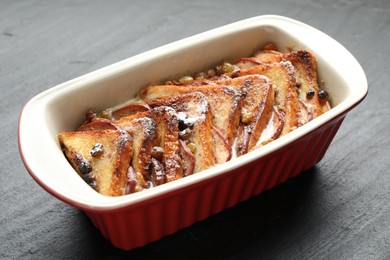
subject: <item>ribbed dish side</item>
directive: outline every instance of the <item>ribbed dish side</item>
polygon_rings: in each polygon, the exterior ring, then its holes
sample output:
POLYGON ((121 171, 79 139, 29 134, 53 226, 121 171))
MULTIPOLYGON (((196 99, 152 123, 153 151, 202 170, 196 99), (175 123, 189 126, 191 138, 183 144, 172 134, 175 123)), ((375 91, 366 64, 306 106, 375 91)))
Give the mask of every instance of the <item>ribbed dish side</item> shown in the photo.
POLYGON ((105 237, 111 241, 114 246, 127 250, 139 247, 173 233, 196 222, 204 219, 223 210, 275 186, 309 168, 321 160, 342 122, 345 116, 342 116, 318 129, 283 149, 233 171, 203 182, 188 188, 175 191, 163 198, 157 198, 141 205, 110 213, 96 213, 86 212, 92 221, 105 237))
POLYGON ((317 163, 321 160, 334 137, 342 121, 342 119, 334 123, 327 125, 324 129, 319 129, 312 134, 301 140, 294 145, 290 149, 286 154, 289 157, 285 164, 281 165, 282 171, 279 177, 275 182, 270 184, 269 189, 276 185, 282 183, 291 178, 297 175, 301 172, 308 169, 317 163))

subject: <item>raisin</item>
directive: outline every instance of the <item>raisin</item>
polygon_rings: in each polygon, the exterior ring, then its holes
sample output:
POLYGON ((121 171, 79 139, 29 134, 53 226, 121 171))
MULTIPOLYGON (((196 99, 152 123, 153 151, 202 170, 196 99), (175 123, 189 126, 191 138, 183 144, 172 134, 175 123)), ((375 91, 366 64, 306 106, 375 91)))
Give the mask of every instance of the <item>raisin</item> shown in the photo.
POLYGON ((179 136, 182 140, 186 140, 189 139, 190 135, 191 137, 192 132, 190 128, 187 128, 179 132, 179 136))
POLYGON ((97 183, 95 181, 91 181, 93 182, 88 183, 89 186, 95 190, 97 189, 97 183))
POLYGON ((211 78, 217 75, 217 73, 215 69, 211 69, 207 71, 208 78, 211 78))
POLYGON ((195 77, 197 79, 206 79, 208 76, 206 72, 200 72, 196 74, 195 77))
POLYGON ((309 89, 306 93, 307 98, 311 98, 314 97, 315 93, 315 90, 313 89, 309 89))
POLYGON ((76 165, 79 165, 83 159, 83 157, 79 154, 75 154, 73 158, 73 162, 74 161, 76 165))
POLYGON ((196 145, 193 143, 189 143, 188 145, 187 143, 187 147, 194 155, 196 151, 196 145))
POLYGON ((166 182, 166 174, 164 170, 164 168, 161 162, 153 158, 152 159, 152 172, 151 177, 153 185, 156 186, 163 184, 166 182))
POLYGON ((85 182, 89 184, 93 182, 94 182, 94 176, 91 174, 84 174, 82 177, 85 182))
POLYGON ((95 111, 91 110, 90 110, 85 114, 85 118, 86 122, 90 122, 94 121, 97 117, 97 113, 95 111))
POLYGON ((156 159, 161 161, 163 158, 164 152, 163 148, 156 146, 154 147, 153 147, 151 152, 151 156, 156 159))
POLYGON ((92 167, 90 163, 86 160, 82 160, 78 166, 78 168, 81 174, 85 175, 91 172, 92 171, 92 167))
POLYGON ((107 119, 112 119, 112 116, 111 111, 107 110, 104 110, 100 112, 99 117, 107 119))
POLYGON ((325 90, 321 89, 318 94, 319 98, 323 100, 326 100, 328 97, 328 92, 325 90))
POLYGON ((220 76, 223 72, 222 69, 222 65, 219 65, 215 67, 216 75, 216 76, 220 76))
POLYGON ((221 69, 222 71, 222 73, 226 73, 233 72, 236 68, 235 66, 228 62, 224 62, 222 65, 221 69))
POLYGON ((91 155, 94 157, 100 156, 103 152, 103 144, 99 143, 96 143, 90 151, 91 155))
POLYGON ((194 80, 193 77, 189 76, 185 76, 179 79, 179 81, 180 85, 184 85, 189 83, 193 81, 194 80))

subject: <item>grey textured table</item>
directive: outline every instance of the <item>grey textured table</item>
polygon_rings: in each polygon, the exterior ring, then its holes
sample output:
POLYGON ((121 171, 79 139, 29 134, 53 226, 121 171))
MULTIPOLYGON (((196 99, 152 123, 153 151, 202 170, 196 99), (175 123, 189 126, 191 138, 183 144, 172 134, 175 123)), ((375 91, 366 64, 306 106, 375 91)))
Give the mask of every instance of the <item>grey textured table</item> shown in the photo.
POLYGON ((323 1, 296 0, 274 1, 253 0, 231 1, 98 1, 0 0, 0 85, 1 91, 0 172, 0 259, 99 259, 103 258, 154 259, 225 259, 320 259, 390 259, 390 252, 390 83, 390 1, 341 0, 323 1), (53 198, 32 179, 23 166, 17 147, 17 127, 19 114, 23 106, 31 97, 57 84, 139 53, 182 38, 235 21, 263 14, 277 14, 287 16, 309 24, 332 36, 352 52, 362 65, 368 77, 370 91, 365 101, 348 115, 323 160, 309 171, 269 191, 149 245, 127 252, 114 248, 93 226, 84 213, 53 198))

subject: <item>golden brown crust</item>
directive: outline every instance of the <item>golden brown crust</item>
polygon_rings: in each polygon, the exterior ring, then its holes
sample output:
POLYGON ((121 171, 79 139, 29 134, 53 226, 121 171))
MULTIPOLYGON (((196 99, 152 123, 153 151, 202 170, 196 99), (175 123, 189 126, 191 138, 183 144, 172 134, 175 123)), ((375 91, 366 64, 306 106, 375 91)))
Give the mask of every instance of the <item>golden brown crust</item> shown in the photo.
POLYGON ((156 130, 157 126, 156 122, 152 119, 148 117, 144 116, 146 114, 142 114, 142 116, 138 115, 124 117, 118 120, 114 121, 118 126, 129 133, 133 138, 133 155, 131 164, 136 172, 138 172, 142 174, 147 181, 150 175, 150 165, 152 150, 157 144, 157 132, 156 130))
POLYGON ((328 100, 319 98, 319 94, 321 90, 318 85, 317 68, 317 62, 315 57, 311 52, 304 50, 292 51, 286 54, 278 52, 274 50, 261 50, 252 57, 250 58, 245 58, 236 63, 241 69, 246 69, 266 63, 279 63, 285 61, 290 61, 293 67, 299 94, 299 99, 305 104, 300 113, 305 113, 304 109, 306 109, 310 115, 308 118, 310 120, 322 114, 330 109, 330 105, 328 100), (311 95, 307 95, 309 91, 313 91, 311 95))
POLYGON ((305 103, 313 117, 313 118, 317 117, 325 112, 329 110, 329 104, 327 100, 321 100, 318 95, 320 90, 318 85, 317 70, 317 63, 315 57, 311 52, 303 50, 294 51, 284 55, 286 59, 290 61, 294 67, 296 73, 297 83, 299 87, 299 98, 305 103), (308 90, 314 90, 314 95, 309 98, 307 94, 308 90))
POLYGON ((267 77, 271 82, 274 89, 275 96, 274 97, 274 103, 284 118, 285 123, 282 132, 282 136, 290 132, 298 127, 299 109, 298 101, 298 97, 295 78, 294 69, 290 62, 286 61, 281 62, 265 63, 261 64, 248 69, 243 69, 236 73, 240 76, 244 75, 248 75, 259 74, 267 77))
POLYGON ((178 132, 178 120, 175 111, 171 108, 164 106, 156 107, 147 111, 130 116, 124 117, 118 120, 114 121, 119 127, 129 132, 134 138, 134 157, 132 164, 136 172, 141 172, 147 180, 151 180, 154 186, 158 185, 178 179, 183 177, 181 165, 179 137, 178 132), (161 158, 156 158, 154 151, 156 149, 161 149, 162 153, 161 158), (155 177, 158 172, 158 181, 155 177))
POLYGON ((203 93, 206 96, 210 106, 210 111, 212 114, 213 125, 223 132, 231 145, 232 145, 237 132, 241 107, 241 97, 240 92, 226 85, 217 83, 214 85, 201 85, 197 86, 189 85, 185 86, 167 85, 158 85, 150 86, 142 90, 139 94, 140 98, 147 101, 156 98, 167 96, 178 96, 186 93, 199 92, 203 93))
POLYGON ((241 124, 238 134, 236 151, 238 156, 245 154, 255 146, 272 115, 272 111, 274 96, 273 88, 268 79, 263 78, 262 80, 254 80, 246 81, 245 86, 246 95, 243 101, 243 106, 241 124))
MULTIPOLYGON (((270 81, 265 77, 261 75, 249 74, 250 75, 233 78, 229 77, 221 77, 217 79, 206 81, 209 85, 198 85, 200 81, 196 81, 195 86, 184 86, 194 91, 200 88, 215 89, 219 86, 228 86, 241 94, 242 98, 240 108, 241 106, 240 117, 235 113, 235 122, 239 121, 241 125, 234 133, 234 137, 237 137, 237 155, 241 155, 244 154, 255 146, 263 130, 266 126, 271 116, 274 96, 272 87, 270 81), (215 84, 217 86, 212 86, 211 84, 215 84)), ((214 99, 218 101, 218 96, 223 95, 216 90, 214 99)), ((231 138, 228 143, 232 144, 231 138)), ((213 105, 220 107, 217 103, 213 105)), ((220 111, 217 115, 222 114, 220 111)))
POLYGON ((132 154, 132 140, 130 136, 123 131, 113 130, 94 130, 90 131, 62 132, 59 135, 60 144, 70 163, 78 173, 88 184, 100 193, 107 196, 117 196, 124 195, 124 189, 126 182, 126 175, 129 167, 132 154), (97 144, 101 144, 102 148, 100 154, 93 156, 91 151, 97 144))
POLYGON ((162 163, 165 171, 166 177, 166 181, 169 182, 179 179, 183 177, 183 170, 181 166, 180 148, 179 137, 179 125, 176 113, 172 108, 164 106, 160 106, 162 107, 157 107, 151 110, 150 117, 155 120, 157 124, 158 142, 159 147, 163 147, 163 154, 162 163))
POLYGON ((196 159, 194 172, 198 172, 209 168, 215 165, 215 152, 212 140, 212 116, 207 98, 205 95, 200 92, 194 92, 177 96, 157 98, 147 101, 148 105, 152 108, 162 106, 167 106, 172 108, 177 112, 179 119, 188 124, 192 125, 192 130, 189 134, 187 141, 188 143, 192 143, 196 148, 193 153, 196 159))
POLYGON ((318 85, 317 68, 317 62, 315 56, 310 51, 304 50, 292 51, 285 54, 279 52, 263 50, 255 54, 253 58, 259 62, 264 62, 268 63, 286 61, 290 61, 295 70, 296 83, 299 91, 299 99, 304 102, 311 115, 311 119, 317 117, 330 109, 330 105, 327 99, 322 100, 319 96, 320 89, 318 85), (312 90, 314 91, 312 95, 306 94, 312 90))
POLYGON ((266 130, 262 133, 260 138, 256 145, 252 147, 251 151, 252 150, 259 148, 279 138, 282 132, 284 124, 284 118, 275 106, 274 106, 272 110, 272 115, 270 121, 267 123, 272 125, 271 130, 273 131, 268 131, 266 130))

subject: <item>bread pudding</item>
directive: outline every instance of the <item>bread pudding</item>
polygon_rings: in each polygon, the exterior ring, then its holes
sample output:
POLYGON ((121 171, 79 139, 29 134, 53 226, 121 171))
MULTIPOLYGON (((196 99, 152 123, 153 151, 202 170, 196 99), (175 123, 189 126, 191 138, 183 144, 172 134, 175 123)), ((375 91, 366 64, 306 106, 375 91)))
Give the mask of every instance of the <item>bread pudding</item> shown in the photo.
POLYGON ((59 142, 66 157, 75 170, 93 189, 105 196, 119 196, 137 192, 182 178, 202 171, 262 147, 314 119, 330 109, 328 93, 319 86, 317 76, 317 63, 313 54, 305 50, 292 50, 287 53, 280 53, 274 44, 268 44, 251 57, 246 57, 234 62, 225 62, 209 70, 167 81, 159 85, 150 85, 141 90, 134 102, 101 111, 87 111, 83 125, 71 132, 59 132, 59 142))

